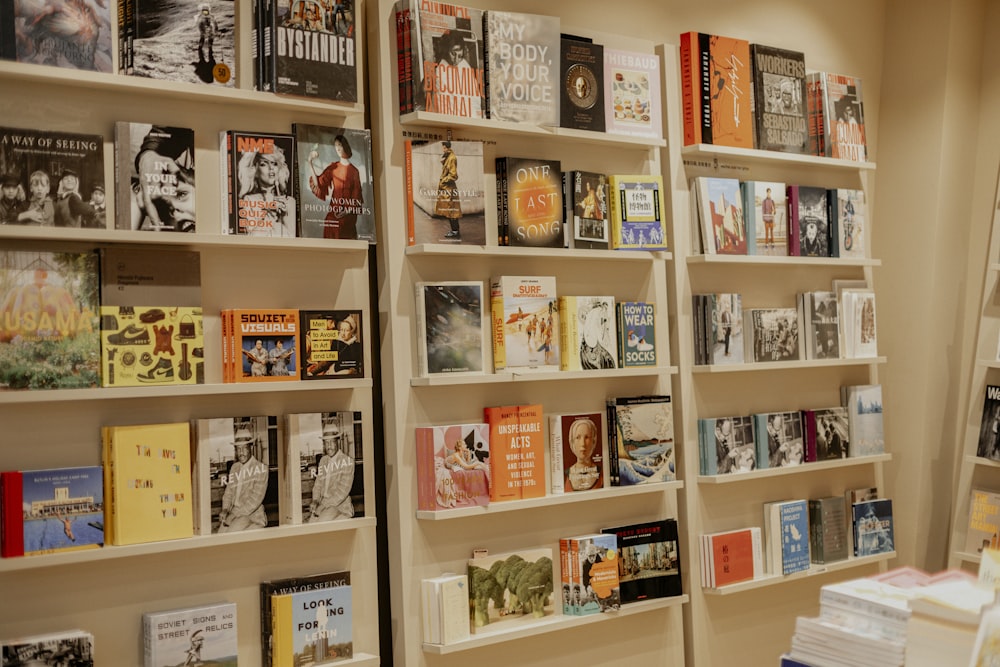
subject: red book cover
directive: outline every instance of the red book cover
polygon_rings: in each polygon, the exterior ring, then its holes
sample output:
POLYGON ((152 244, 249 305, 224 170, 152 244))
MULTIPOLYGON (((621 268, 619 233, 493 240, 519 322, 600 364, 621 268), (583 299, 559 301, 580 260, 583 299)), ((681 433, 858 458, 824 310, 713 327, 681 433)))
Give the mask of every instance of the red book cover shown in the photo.
POLYGON ((800 240, 798 232, 799 226, 799 186, 790 184, 787 188, 787 195, 786 202, 788 214, 788 252, 789 256, 800 256, 801 252, 800 245, 800 240))
POLYGON ((748 529, 714 536, 711 539, 715 587, 754 579, 754 549, 751 531, 748 529))
POLYGON ((24 555, 24 541, 22 504, 23 482, 22 473, 17 471, 0 472, 0 557, 15 557, 24 555))
POLYGON ((418 509, 431 511, 488 505, 490 498, 490 470, 489 427, 485 424, 459 424, 455 425, 418 427, 415 430, 416 442, 418 492, 418 509))
POLYGON ((684 145, 693 145, 702 143, 701 122, 701 88, 700 84, 701 54, 699 47, 699 32, 687 32, 680 35, 680 56, 684 145))

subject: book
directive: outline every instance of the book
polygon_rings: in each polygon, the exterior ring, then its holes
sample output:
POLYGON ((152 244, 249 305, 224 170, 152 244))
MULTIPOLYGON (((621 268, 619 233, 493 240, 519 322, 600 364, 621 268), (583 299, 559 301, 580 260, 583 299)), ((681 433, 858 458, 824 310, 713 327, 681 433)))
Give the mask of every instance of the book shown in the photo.
MULTIPOLYGON (((794 224, 790 233, 797 233, 797 243, 793 246, 798 248, 798 255, 810 257, 830 257, 830 237, 828 203, 828 191, 823 188, 807 186, 790 185, 789 190, 795 190, 794 200, 798 203, 792 212, 794 224)), ((793 199, 790 193, 789 206, 791 207, 793 199)))
POLYGON ((635 174, 631 175, 614 174, 609 176, 610 201, 609 210, 609 218, 611 225, 611 248, 618 250, 647 250, 654 251, 667 250, 666 221, 663 197, 663 180, 660 174, 648 175, 635 174))
POLYGON ((114 144, 115 150, 115 228, 123 230, 194 232, 197 224, 196 203, 194 131, 188 128, 120 121, 115 124, 114 144))
POLYGON ((763 503, 764 517, 764 536, 767 555, 767 569, 772 575, 787 575, 806 570, 810 568, 810 535, 808 501, 803 499, 768 502, 763 503))
POLYGON ((100 365, 98 256, 93 252, 67 253, 32 250, 2 250, 0 254, 0 390, 82 388, 98 386, 100 378, 100 365))
POLYGON ((661 77, 659 56, 651 53, 644 53, 618 49, 604 48, 604 111, 606 130, 609 134, 618 134, 645 137, 658 140, 663 138, 662 116, 660 86, 661 77))
POLYGON ((565 247, 566 243, 563 216, 562 172, 560 162, 556 160, 506 157, 497 159, 499 215, 498 224, 502 226, 505 245, 527 247, 565 247))
POLYGON ((418 509, 431 511, 488 505, 490 500, 491 477, 490 440, 490 427, 487 423, 415 427, 416 460, 418 495, 418 509))
POLYGON ((469 596, 470 619, 473 635, 484 631, 480 629, 490 626, 490 632, 500 628, 515 629, 519 626, 536 622, 540 619, 554 614, 553 588, 554 580, 552 548, 538 548, 474 557, 468 560, 469 596))
POLYGON ((672 481, 676 479, 674 429, 671 397, 666 395, 650 395, 650 396, 616 397, 607 400, 607 416, 610 486, 625 486, 672 481))
POLYGON ((549 429, 551 494, 559 494, 605 488, 603 425, 601 413, 558 413, 549 415, 549 429))
POLYGON ((964 551, 974 554, 983 553, 989 549, 997 549, 1000 545, 1000 494, 986 489, 978 488, 973 488, 970 493, 969 506, 969 513, 964 551))
POLYGON ((615 303, 617 334, 617 350, 619 363, 623 368, 634 367, 656 367, 657 361, 655 311, 655 304, 651 302, 624 301, 615 303))
POLYGON ((560 42, 560 127, 601 132, 605 131, 605 99, 606 82, 604 76, 604 46, 587 39, 562 34, 560 42))
POLYGON ((754 420, 748 416, 732 416, 717 418, 703 418, 698 420, 701 461, 701 474, 710 475, 733 474, 757 470, 757 447, 755 443, 754 420))
POLYGON ((846 408, 851 442, 850 456, 869 456, 883 454, 885 450, 882 390, 881 385, 866 385, 846 386, 841 388, 842 402, 846 408))
POLYGON ((861 85, 861 79, 857 77, 826 72, 821 72, 808 75, 819 79, 824 154, 829 157, 847 160, 863 162, 867 159, 864 115, 861 85))
POLYGON ((275 592, 271 593, 270 618, 270 664, 276 667, 292 667, 299 664, 308 665, 333 664, 353 657, 353 611, 351 573, 344 571, 330 574, 311 586, 289 592, 275 592))
POLYGON ((300 335, 299 311, 291 309, 231 309, 229 316, 232 322, 230 363, 233 372, 232 381, 239 382, 294 381, 299 379, 300 335))
POLYGON ((618 563, 620 595, 622 604, 667 597, 683 595, 677 521, 671 518, 661 520, 602 529, 602 532, 616 535, 619 555, 618 563))
POLYGON ((0 172, 2 179, 0 190, 0 224, 27 225, 45 227, 102 228, 107 227, 106 192, 104 165, 104 139, 102 135, 2 127, 0 131, 0 172))
POLYGON ((808 153, 807 102, 805 83, 806 78, 805 57, 803 53, 786 49, 758 44, 750 44, 750 50, 753 66, 754 117, 756 134, 756 149, 800 153, 808 153))
POLYGON ((558 311, 560 326, 560 370, 594 370, 618 368, 615 305, 614 296, 558 296, 558 311))
POLYGON ((425 643, 448 645, 470 638, 470 628, 468 606, 470 600, 468 574, 444 574, 437 577, 421 580, 422 591, 424 639, 425 643))
POLYGON ((272 39, 269 77, 275 93, 350 103, 358 102, 357 46, 355 39, 355 3, 338 3, 331 6, 320 3, 298 3, 291 0, 276 0, 269 10, 274 16, 270 26, 272 39))
POLYGON ((531 370, 558 370, 560 360, 560 327, 557 304, 556 281, 555 276, 494 276, 490 282, 491 302, 493 361, 495 371, 514 370, 521 372, 531 370))
POLYGON ((704 143, 742 148, 754 148, 754 125, 752 99, 753 75, 749 41, 705 33, 689 32, 680 35, 680 49, 684 145, 704 143))
POLYGON ((0 640, 0 664, 4 667, 17 667, 39 665, 71 664, 80 667, 94 667, 94 636, 85 630, 68 630, 65 631, 0 640))
POLYGON ((803 318, 803 331, 799 332, 803 339, 806 359, 835 359, 840 357, 840 340, 839 307, 836 293, 828 291, 816 291, 800 293, 800 307, 803 318))
POLYGON ((192 537, 193 529, 190 426, 182 422, 155 424, 102 426, 105 512, 105 544, 126 545, 192 537))
MULTIPOLYGON (((563 174, 564 186, 565 224, 572 229, 572 247, 583 249, 605 249, 609 248, 608 193, 607 175, 584 171, 570 171, 563 174)), ((567 228, 567 237, 571 231, 567 228)))
POLYGON ((484 118, 485 93, 484 14, 481 9, 446 3, 413 3, 409 9, 412 28, 409 37, 411 44, 409 52, 411 72, 404 76, 403 93, 408 102, 401 106, 401 112, 420 111, 470 118, 484 118))
POLYGON ((841 331, 844 344, 844 357, 849 358, 873 358, 878 356, 877 337, 875 291, 869 288, 849 288, 840 290, 841 310, 841 331))
POLYGON ((846 458, 851 455, 851 433, 849 427, 849 417, 847 408, 838 406, 836 407, 808 410, 803 411, 803 419, 805 423, 806 441, 805 462, 836 460, 846 458))
POLYGON ((574 610, 574 615, 584 616, 618 610, 621 605, 619 574, 618 566, 620 557, 616 534, 596 533, 571 538, 571 556, 577 559, 571 565, 574 573, 579 572, 578 580, 580 595, 574 610))
POLYGON ((238 655, 237 630, 237 604, 230 602, 162 611, 144 613, 142 617, 144 657, 144 667, 171 667, 189 662, 217 665, 221 667, 236 667, 238 655))
POLYGON ((295 137, 291 134, 280 134, 232 131, 220 133, 220 150, 221 182, 227 187, 227 195, 223 200, 221 220, 223 234, 274 237, 296 237, 296 201, 295 182, 293 178, 295 137))
POLYGON ((182 12, 176 5, 158 0, 118 0, 119 22, 122 14, 132 19, 125 27, 125 62, 118 65, 121 73, 150 78, 227 87, 236 87, 236 4, 225 0, 204 0, 182 12))
POLYGON ((977 631, 974 645, 970 658, 970 665, 988 665, 1000 658, 1000 609, 994 607, 983 613, 977 631))
POLYGON ((0 472, 0 553, 3 557, 28 556, 99 548, 104 545, 104 515, 103 472, 100 465, 50 469, 0 472))
POLYGON ((744 338, 745 334, 741 295, 732 293, 716 293, 707 295, 704 316, 704 327, 706 338, 707 356, 705 363, 716 365, 744 364, 744 338))
POLYGON ((199 419, 193 423, 197 445, 194 456, 194 531, 201 535, 236 532, 276 526, 279 522, 278 483, 278 462, 282 439, 278 417, 273 416, 243 416, 199 419))
POLYGON ((490 9, 483 14, 484 57, 486 64, 486 116, 495 120, 558 127, 560 120, 559 94, 560 22, 558 17, 490 9))
POLYGON ((5 2, 0 9, 0 58, 19 62, 109 73, 113 71, 112 47, 111 8, 107 3, 77 5, 48 2, 37 3, 5 2))
POLYGON ((867 240, 868 210, 864 190, 839 188, 830 190, 829 199, 830 200, 832 229, 837 231, 831 243, 831 250, 836 246, 837 256, 842 258, 861 259, 868 256, 867 240))
POLYGON ((450 281, 432 282, 418 281, 415 286, 416 296, 415 313, 418 375, 425 376, 440 374, 483 374, 488 364, 486 357, 489 344, 486 337, 487 314, 484 308, 484 289, 482 281, 450 281))
POLYGON ((694 181, 699 215, 702 244, 706 254, 746 255, 748 246, 747 230, 739 182, 736 178, 696 177, 694 181))
POLYGON ((798 314, 796 308, 758 308, 744 310, 743 319, 745 324, 744 337, 744 354, 747 361, 752 363, 794 361, 802 359, 798 322, 798 314))
POLYGON ((364 456, 362 418, 361 411, 335 411, 331 412, 297 413, 285 415, 283 442, 279 443, 277 490, 281 526, 365 517, 364 478, 364 456))
MULTIPOLYGON (((277 664, 278 657, 274 655, 275 634, 273 609, 275 598, 299 593, 324 590, 341 587, 349 582, 349 572, 326 572, 318 574, 265 581, 259 585, 260 603, 261 665, 277 664)), ((305 622, 316 623, 315 616, 305 622)))
POLYGON ((495 502, 544 497, 546 493, 545 464, 545 438, 542 406, 538 404, 514 405, 484 408, 484 420, 489 426, 490 501, 495 502))
POLYGON ((790 254, 788 248, 788 217, 786 191, 786 185, 780 182, 760 181, 747 181, 739 184, 743 195, 743 208, 747 241, 747 254, 763 256, 786 256, 790 254))
POLYGON ((993 460, 1000 460, 1000 386, 994 385, 987 385, 984 394, 984 403, 977 446, 977 456, 993 460))
POLYGON ((853 535, 854 553, 855 557, 860 557, 892 552, 894 548, 894 528, 891 499, 879 498, 871 500, 857 502, 852 505, 852 513, 854 526, 853 535))
POLYGON ((302 354, 301 358, 300 379, 311 380, 365 377, 364 351, 365 347, 365 337, 362 324, 362 310, 350 310, 320 309, 322 310, 299 310, 302 354))
POLYGON ((405 159, 408 245, 443 242, 470 245, 486 245, 483 143, 479 141, 452 140, 446 141, 408 140, 404 143, 405 159))
POLYGON ((989 588, 994 589, 1000 588, 1000 549, 994 547, 988 546, 992 541, 992 535, 988 543, 985 539, 982 543, 980 554, 980 561, 977 574, 977 581, 981 584, 989 588))
POLYGON ((146 386, 153 384, 183 385, 204 383, 204 327, 201 307, 170 305, 140 305, 129 306, 101 305, 101 374, 103 387, 146 386))
POLYGON ((824 564, 844 560, 849 557, 848 541, 846 531, 846 515, 845 502, 843 496, 829 496, 808 500, 810 547, 810 558, 813 563, 824 564))
POLYGON ((789 467, 801 464, 805 461, 806 431, 801 412, 796 411, 786 411, 782 412, 761 413, 753 415, 758 469, 789 467))
POLYGON ((298 201, 297 235, 304 238, 357 239, 374 243, 376 239, 372 151, 370 131, 366 129, 335 128, 294 122, 292 129, 297 150, 296 174, 298 201))
POLYGON ((706 588, 718 588, 731 584, 756 579, 764 575, 764 567, 761 528, 757 526, 747 528, 701 535, 702 565, 702 586, 706 588))

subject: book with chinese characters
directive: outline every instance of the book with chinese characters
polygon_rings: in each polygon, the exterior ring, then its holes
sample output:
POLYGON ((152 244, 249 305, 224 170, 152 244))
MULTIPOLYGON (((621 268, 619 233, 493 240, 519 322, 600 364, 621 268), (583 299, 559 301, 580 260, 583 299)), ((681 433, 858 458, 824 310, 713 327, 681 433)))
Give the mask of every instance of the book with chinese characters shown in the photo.
POLYGON ((662 176, 658 174, 650 175, 628 175, 614 174, 609 176, 609 219, 611 223, 611 248, 618 250, 639 250, 662 251, 668 249, 663 191, 664 186, 662 176))

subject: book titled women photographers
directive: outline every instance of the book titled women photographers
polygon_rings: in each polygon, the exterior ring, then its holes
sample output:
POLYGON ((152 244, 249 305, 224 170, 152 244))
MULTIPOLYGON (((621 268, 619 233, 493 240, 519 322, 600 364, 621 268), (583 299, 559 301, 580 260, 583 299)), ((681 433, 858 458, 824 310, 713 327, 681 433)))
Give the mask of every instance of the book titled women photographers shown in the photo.
POLYGON ((234 131, 230 130, 220 133, 221 183, 227 184, 227 195, 223 202, 222 225, 224 234, 291 237, 296 236, 296 212, 295 185, 293 177, 295 139, 292 135, 234 131))
POLYGON ((563 35, 561 39, 561 68, 560 127, 604 132, 605 128, 603 53, 603 46, 582 37, 563 35))

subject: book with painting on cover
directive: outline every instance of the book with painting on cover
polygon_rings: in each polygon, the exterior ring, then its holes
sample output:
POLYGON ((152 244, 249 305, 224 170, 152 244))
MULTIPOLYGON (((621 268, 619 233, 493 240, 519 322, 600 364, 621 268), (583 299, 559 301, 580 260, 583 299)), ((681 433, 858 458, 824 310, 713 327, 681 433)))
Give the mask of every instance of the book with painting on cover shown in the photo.
POLYGON ((123 230, 194 232, 196 228, 196 201, 194 133, 193 129, 122 121, 115 124, 114 144, 115 148, 115 228, 123 230))
POLYGON ((229 363, 233 382, 295 381, 299 379, 299 350, 301 334, 298 311, 293 309, 229 309, 228 316, 232 324, 228 342, 230 350, 229 363))
POLYGON ((104 518, 103 473, 101 465, 51 469, 0 472, 0 553, 3 557, 24 556, 99 548, 104 545, 104 518))
POLYGON ((673 415, 671 397, 667 395, 649 395, 645 396, 619 397, 607 399, 607 419, 609 462, 609 478, 611 486, 625 486, 672 481, 676 479, 673 415))
POLYGON ((806 432, 804 426, 802 414, 798 410, 781 412, 761 413, 753 415, 757 456, 757 469, 788 467, 801 464, 805 461, 806 432))
POLYGON ((560 369, 569 371, 610 369, 619 367, 617 356, 617 338, 615 316, 615 302, 613 296, 558 296, 558 303, 560 330, 560 352, 561 356, 560 369))
POLYGON ((851 439, 850 456, 869 456, 883 454, 885 450, 882 389, 880 384, 868 385, 842 386, 841 391, 842 403, 846 408, 851 439))
POLYGON ((618 134, 644 137, 657 140, 663 137, 660 85, 660 57, 652 53, 644 53, 618 49, 604 48, 604 107, 606 131, 610 134, 618 134))
POLYGON ((227 196, 222 199, 222 233, 227 234, 270 237, 296 237, 296 193, 293 175, 295 138, 293 134, 278 134, 229 130, 220 132, 220 181, 227 187, 227 196))
POLYGON ((404 79, 403 92, 408 100, 405 111, 421 111, 468 118, 484 118, 485 85, 484 28, 482 9, 440 2, 413 2, 409 8, 411 25, 409 56, 412 70, 404 79))
POLYGON ((418 281, 415 287, 415 315, 418 376, 428 376, 442 374, 483 374, 487 367, 487 352, 489 348, 487 337, 487 314, 484 308, 484 287, 482 281, 450 281, 430 282, 418 281))
POLYGON ((618 564, 621 604, 666 597, 680 596, 683 592, 677 522, 674 518, 602 529, 602 532, 616 534, 619 554, 618 564))
POLYGON ((746 255, 748 242, 744 208, 739 182, 736 178, 696 177, 694 183, 699 215, 702 244, 706 254, 746 255))
POLYGON ((192 656, 203 664, 221 667, 236 667, 238 654, 237 637, 237 604, 230 602, 156 612, 145 612, 142 617, 144 656, 144 667, 173 667, 192 660, 192 656))
POLYGON ((83 630, 69 630, 59 632, 6 639, 0 639, 0 664, 4 667, 20 667, 65 664, 71 664, 75 667, 94 667, 94 638, 91 633, 83 630))
POLYGON ((838 188, 830 190, 829 199, 831 210, 831 228, 833 232, 831 240, 831 251, 836 247, 837 257, 852 259, 861 259, 868 256, 867 240, 869 236, 868 229, 868 209, 864 190, 838 188))
POLYGON ((490 280, 494 371, 515 370, 519 372, 534 370, 543 371, 558 371, 560 360, 560 329, 556 288, 556 278, 552 276, 495 276, 490 280))
POLYGON ((98 258, 94 252, 60 253, 24 249, 0 251, 0 390, 82 388, 98 386, 100 375, 99 301, 98 258))
POLYGON ((370 131, 366 129, 339 128, 298 123, 292 123, 297 158, 296 170, 298 205, 297 236, 308 238, 363 240, 374 243, 376 239, 374 204, 373 166, 370 131))
POLYGON ((563 174, 564 187, 565 223, 568 227, 572 222, 572 232, 567 228, 567 237, 572 236, 572 247, 583 249, 608 249, 609 241, 608 204, 608 184, 606 175, 587 171, 570 171, 563 174))
POLYGON ((10 2, 0 3, 0 59, 19 62, 109 73, 113 71, 111 13, 109 3, 103 2, 62 3, 53 1, 34 3, 10 2))
POLYGON ((266 11, 272 20, 270 27, 272 42, 266 79, 270 79, 275 93, 350 103, 358 102, 357 61, 358 56, 355 35, 355 4, 347 2, 328 4, 315 0, 276 0, 266 11))
POLYGON ((973 488, 970 494, 969 505, 969 513, 964 551, 972 554, 981 553, 987 549, 997 549, 1000 545, 1000 493, 980 488, 973 488))
POLYGON ((496 120, 547 126, 558 126, 560 122, 559 90, 560 86, 560 21, 558 17, 499 10, 488 10, 483 15, 483 36, 486 67, 486 117, 496 120))
POLYGON ((537 498, 546 496, 545 443, 543 412, 541 404, 525 404, 484 408, 484 420, 489 426, 490 502, 537 498))
POLYGON ((174 423, 102 426, 105 512, 105 544, 126 545, 192 537, 193 531, 190 426, 187 422, 174 423))
POLYGON ((655 316, 655 304, 651 302, 642 302, 624 301, 615 304, 617 324, 617 345, 618 357, 621 368, 657 366, 655 316))
POLYGON ((528 247, 566 247, 561 165, 558 160, 509 157, 496 158, 498 181, 498 224, 503 233, 504 245, 528 247))
POLYGON ((549 429, 551 494, 558 494, 604 488, 606 478, 604 464, 603 422, 601 413, 558 413, 549 415, 549 429))
POLYGON ((809 514, 810 558, 813 563, 823 564, 847 559, 849 555, 848 541, 846 531, 846 517, 845 500, 843 496, 829 496, 808 501, 809 514))
POLYGON ((197 443, 195 452, 193 492, 194 498, 194 531, 201 535, 235 532, 277 526, 279 517, 278 494, 278 458, 282 440, 279 419, 273 415, 198 419, 194 423, 194 433, 197 443))
POLYGON ((445 243, 469 245, 486 245, 483 142, 460 140, 432 141, 407 139, 404 145, 405 159, 408 245, 432 243, 445 243))
POLYGON ((708 475, 735 474, 757 470, 757 447, 755 443, 755 430, 754 419, 749 416, 730 416, 728 417, 699 419, 699 436, 700 468, 701 474, 708 475))
POLYGON ((717 588, 730 584, 760 578, 764 573, 764 562, 761 529, 758 525, 747 528, 701 535, 702 567, 702 586, 706 588, 717 588))
POLYGON ((605 132, 605 110, 604 47, 589 39, 563 34, 560 41, 561 84, 560 89, 560 126, 566 128, 605 132))
POLYGON ((868 556, 894 551, 894 527, 892 505, 892 500, 882 498, 854 503, 852 507, 854 527, 853 535, 854 553, 856 557, 868 556))
POLYGON ((488 505, 490 500, 491 473, 490 446, 490 426, 485 423, 474 424, 470 423, 439 426, 424 426, 415 428, 416 459, 418 490, 418 509, 431 511, 488 505))
POLYGON ((754 115, 756 134, 756 148, 793 153, 808 153, 807 102, 805 85, 806 73, 804 53, 760 44, 750 44, 750 52, 753 63, 754 103, 754 115))
POLYGON ((283 442, 279 444, 279 476, 277 482, 281 526, 365 517, 364 486, 364 457, 362 419, 361 411, 337 411, 289 414, 285 415, 283 442))
POLYGON ((788 216, 786 192, 786 185, 780 182, 760 181, 748 181, 740 183, 743 200, 743 211, 746 224, 747 255, 772 256, 789 256, 788 241, 788 216))
POLYGON ((611 248, 618 250, 642 250, 659 251, 668 250, 663 183, 662 175, 657 174, 649 175, 635 174, 629 175, 615 174, 609 176, 609 218, 611 225, 611 248))
POLYGON ((994 385, 987 385, 985 389, 983 410, 982 414, 976 456, 1000 461, 1000 386, 994 385))
POLYGON ((350 659, 354 656, 352 587, 350 571, 329 574, 325 580, 312 587, 290 592, 272 592, 269 611, 270 621, 270 663, 274 667, 292 667, 296 665, 327 665, 350 659))
POLYGON ((745 325, 744 354, 748 362, 758 363, 769 362, 796 361, 802 359, 797 308, 758 308, 744 310, 743 320, 745 325))
POLYGON ((554 614, 554 588, 553 553, 551 548, 537 548, 473 557, 468 562, 470 619, 473 634, 482 633, 488 626, 491 631, 498 628, 511 629, 534 623, 541 619, 554 614))
POLYGON ((323 309, 299 311, 302 353, 300 379, 311 380, 365 377, 364 355, 365 341, 362 323, 362 310, 345 310, 323 309))

